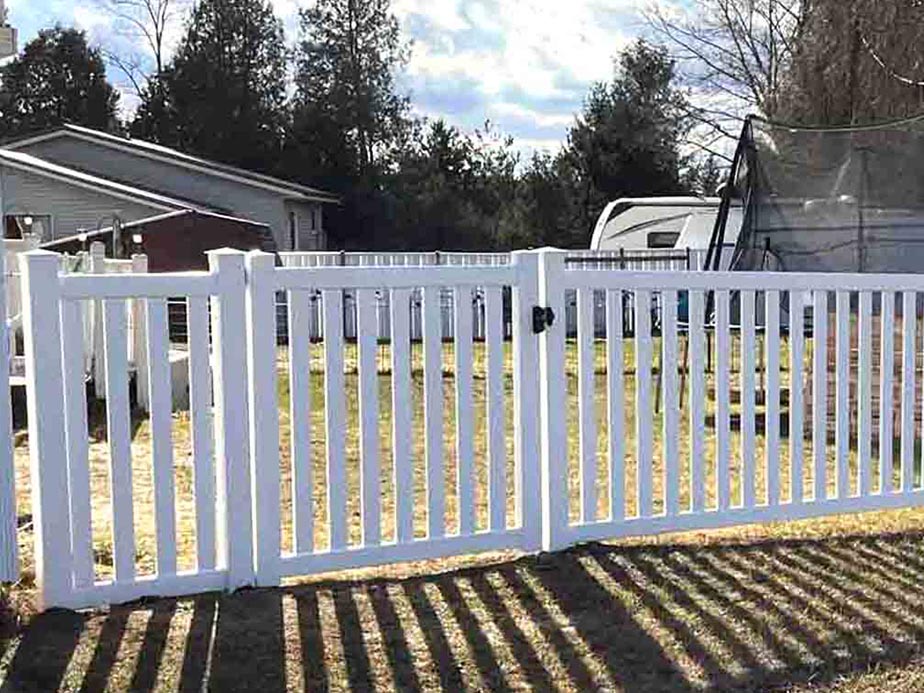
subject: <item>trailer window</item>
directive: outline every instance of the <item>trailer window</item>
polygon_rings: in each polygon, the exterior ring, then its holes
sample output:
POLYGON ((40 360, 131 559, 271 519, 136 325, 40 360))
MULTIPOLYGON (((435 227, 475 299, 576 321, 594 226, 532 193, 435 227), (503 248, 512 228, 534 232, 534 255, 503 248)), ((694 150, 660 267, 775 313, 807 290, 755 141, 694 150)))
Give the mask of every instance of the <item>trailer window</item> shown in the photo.
POLYGON ((667 249, 674 248, 680 236, 679 232, 650 232, 647 237, 647 247, 650 249, 667 249))

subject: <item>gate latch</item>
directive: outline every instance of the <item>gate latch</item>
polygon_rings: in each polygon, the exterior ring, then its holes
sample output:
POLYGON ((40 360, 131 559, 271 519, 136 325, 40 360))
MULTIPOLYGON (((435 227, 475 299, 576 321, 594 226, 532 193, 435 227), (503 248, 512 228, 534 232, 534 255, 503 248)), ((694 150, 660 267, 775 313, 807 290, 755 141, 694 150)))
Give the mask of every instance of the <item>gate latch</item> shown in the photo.
POLYGON ((554 324, 555 318, 554 311, 548 307, 534 306, 532 312, 533 334, 541 334, 554 324))

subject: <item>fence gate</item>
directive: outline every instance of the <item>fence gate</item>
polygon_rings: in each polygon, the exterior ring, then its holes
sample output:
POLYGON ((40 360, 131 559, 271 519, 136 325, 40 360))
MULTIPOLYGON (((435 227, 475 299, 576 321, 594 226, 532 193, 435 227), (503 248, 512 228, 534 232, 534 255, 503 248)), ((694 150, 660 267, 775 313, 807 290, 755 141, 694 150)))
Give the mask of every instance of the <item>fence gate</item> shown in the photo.
POLYGON ((502 549, 534 550, 539 547, 538 468, 538 367, 538 341, 530 326, 538 292, 537 255, 518 252, 510 265, 483 267, 434 266, 358 268, 342 267, 275 268, 273 255, 250 253, 247 260, 251 451, 254 472, 256 572, 258 584, 275 585, 282 576, 502 549), (287 346, 278 348, 275 306, 278 292, 285 292, 287 346), (483 342, 472 339, 475 293, 484 302, 485 330, 483 342), (309 316, 320 293, 323 341, 312 343, 309 316), (453 339, 444 341, 443 318, 447 295, 451 296, 453 339), (377 309, 387 295, 389 333, 381 339, 377 309), (504 339, 505 310, 512 311, 514 339, 511 346, 504 339), (415 311, 422 316, 421 340, 412 339, 410 320, 415 311), (355 341, 344 340, 344 324, 355 325, 355 341), (357 393, 355 410, 348 408, 347 392, 357 393), (354 300, 344 303, 346 291, 354 300))
POLYGON ((71 275, 59 273, 59 255, 36 250, 21 257, 34 526, 36 575, 41 606, 81 607, 125 601, 149 595, 178 595, 252 584, 252 548, 250 538, 250 482, 247 464, 246 367, 243 252, 210 253, 211 272, 113 275, 71 275), (180 296, 186 301, 189 315, 190 455, 185 467, 192 479, 194 526, 178 536, 176 468, 185 461, 174 459, 167 298, 180 296), (106 460, 92 459, 89 453, 83 313, 97 300, 102 306, 106 415, 106 460), (150 445, 147 451, 133 449, 133 421, 130 403, 128 323, 130 299, 141 299, 145 329, 150 406, 150 445), (134 510, 140 499, 135 487, 148 484, 153 496, 153 521, 134 510), (195 540, 193 566, 178 566, 178 545, 195 540), (102 553, 112 555, 112 570, 102 574, 95 558, 102 553), (153 565, 139 561, 142 544, 152 544, 153 565), (210 301, 212 341, 209 335, 210 301))

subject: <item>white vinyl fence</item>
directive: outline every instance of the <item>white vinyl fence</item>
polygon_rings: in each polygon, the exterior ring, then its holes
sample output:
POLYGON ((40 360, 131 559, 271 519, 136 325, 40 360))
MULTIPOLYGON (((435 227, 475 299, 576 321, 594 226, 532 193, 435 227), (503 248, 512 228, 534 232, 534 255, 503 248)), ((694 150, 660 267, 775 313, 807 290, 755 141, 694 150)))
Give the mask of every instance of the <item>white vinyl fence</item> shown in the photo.
POLYGON ((36 566, 42 606, 80 607, 141 597, 279 583, 283 577, 490 550, 553 551, 581 541, 921 504, 922 500, 921 405, 924 389, 920 371, 924 276, 609 271, 567 261, 567 252, 525 251, 496 266, 277 267, 271 254, 211 252, 209 272, 150 275, 69 275, 58 272, 58 256, 37 251, 23 258, 36 566), (94 560, 86 408, 80 377, 83 341, 78 305, 91 300, 103 304, 112 549, 112 569, 94 560), (132 489, 139 462, 132 454, 128 405, 127 310, 126 301, 139 301, 145 315, 150 393, 150 455, 156 552, 153 570, 139 570, 132 489), (193 523, 178 526, 175 452, 171 429, 166 298, 185 295, 189 314, 193 523), (279 292, 285 292, 289 340, 279 348, 273 307, 279 292), (568 291, 576 292, 578 335, 571 340, 560 318, 568 291), (356 344, 345 340, 344 294, 356 296, 356 344), (319 295, 324 341, 314 342, 307 320, 313 295, 319 295), (378 295, 389 295, 389 342, 379 344, 378 295), (485 342, 475 340, 472 296, 484 295, 485 342), (441 335, 442 294, 452 294, 453 340, 441 335), (410 332, 414 291, 421 293, 422 341, 415 343, 410 332), (504 340, 504 294, 510 295, 512 340, 504 340), (192 567, 180 570, 182 546, 189 546, 195 538, 192 567), (602 337, 594 324, 595 306, 602 301, 606 313, 602 337))
MULTIPOLYGON (((508 266, 512 261, 513 253, 418 252, 414 253, 316 251, 312 252, 286 252, 278 254, 284 267, 430 267, 444 266, 457 267, 489 267, 508 266)), ((579 268, 618 271, 700 271, 705 265, 707 250, 685 248, 618 251, 567 250, 567 262, 579 268)), ((391 332, 390 321, 391 312, 388 292, 378 291, 375 296, 377 333, 379 341, 387 341, 391 332)), ((440 292, 440 332, 444 340, 453 340, 454 293, 449 289, 440 292)), ((355 293, 347 289, 343 294, 344 338, 351 341, 357 339, 357 310, 355 293)), ((310 294, 306 319, 311 340, 323 339, 323 323, 319 292, 310 294)), ((477 290, 472 294, 473 332, 475 340, 483 341, 486 335, 485 296, 477 290)), ((411 294, 410 333, 413 341, 423 340, 422 297, 420 290, 414 289, 411 294)), ((568 336, 574 336, 577 331, 577 314, 575 293, 570 291, 566 297, 564 318, 568 336)), ((598 335, 605 333, 605 304, 599 301, 595 307, 595 325, 598 335)), ((277 312, 281 329, 281 337, 285 338, 286 308, 284 296, 280 294, 277 312)), ((511 304, 507 295, 504 308, 505 336, 510 338, 511 304)))
POLYGON ((36 575, 44 605, 80 606, 124 601, 146 595, 173 595, 242 586, 252 581, 249 476, 247 461, 246 340, 244 313, 244 256, 240 253, 211 253, 212 273, 99 275, 59 273, 59 256, 38 250, 22 257, 30 455, 32 466, 36 575), (189 320, 190 417, 195 506, 196 569, 178 571, 167 314, 167 297, 186 296, 189 320), (93 300, 101 303, 109 459, 113 576, 100 580, 95 572, 93 545, 82 305, 93 300), (128 345, 128 301, 143 302, 150 388, 151 473, 153 477, 157 555, 155 574, 140 575, 136 567, 136 531, 134 523, 128 345), (210 298, 213 342, 209 341, 210 298))
POLYGON ((550 254, 543 263, 542 302, 560 313, 566 291, 577 290, 579 310, 577 412, 578 440, 570 445, 567 433, 567 392, 564 331, 552 329, 542 339, 542 415, 546 548, 556 549, 584 541, 917 505, 924 501, 922 454, 920 358, 923 275, 772 274, 768 273, 620 273, 569 270, 561 254, 550 254), (606 296, 607 320, 605 381, 595 375, 592 306, 598 292, 606 296), (636 304, 634 339, 625 339, 621 304, 629 294, 636 304), (715 372, 706 369, 708 332, 715 336, 715 372), (602 419, 595 414, 595 393, 606 392, 606 415, 602 419), (622 366, 630 348, 634 367, 629 378, 622 366), (605 431, 606 448, 597 449, 600 429, 605 431), (681 321, 677 306, 688 305, 688 315, 681 321), (733 375, 730 366, 735 354, 741 365, 733 375), (646 310, 659 296, 660 309, 646 310), (660 411, 650 403, 660 397, 660 411))

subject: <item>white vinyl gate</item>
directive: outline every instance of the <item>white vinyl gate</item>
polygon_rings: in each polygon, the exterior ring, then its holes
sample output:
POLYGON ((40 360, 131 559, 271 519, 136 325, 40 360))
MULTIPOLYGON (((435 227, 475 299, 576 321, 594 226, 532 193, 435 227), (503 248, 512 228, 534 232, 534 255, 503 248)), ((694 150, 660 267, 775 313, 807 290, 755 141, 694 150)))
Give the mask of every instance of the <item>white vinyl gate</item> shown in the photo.
POLYGON ((504 289, 511 289, 513 322, 513 400, 518 403, 536 401, 538 393, 538 342, 531 330, 531 310, 538 300, 537 255, 516 252, 510 265, 474 267, 385 267, 366 272, 347 267, 275 268, 272 254, 251 254, 248 258, 248 295, 252 456, 255 471, 257 583, 275 585, 282 576, 502 549, 536 550, 539 546, 538 472, 538 410, 528 405, 514 407, 514 471, 512 488, 507 486, 507 450, 504 427, 504 289), (454 312, 455 471, 457 521, 450 527, 446 514, 448 490, 444 454, 444 409, 442 296, 451 291, 456 306, 470 306, 476 289, 484 296, 485 327, 488 527, 480 531, 475 524, 474 402, 472 395, 473 312, 467 309, 454 312), (310 333, 307 319, 312 295, 321 294, 325 362, 324 417, 326 448, 326 496, 322 502, 328 525, 328 546, 315 547, 312 510, 311 437, 305 422, 311 417, 308 390, 310 333), (277 291, 287 292, 290 401, 294 549, 283 556, 280 550, 280 461, 276 334, 273 309, 277 291), (351 542, 347 512, 346 399, 344 377, 343 295, 348 289, 356 299, 360 532, 351 542), (380 400, 377 354, 379 292, 387 292, 390 311, 391 426, 394 529, 389 537, 383 533, 379 438, 380 400), (417 507, 412 443, 411 300, 415 290, 421 295, 423 372, 425 506, 417 507), (507 514, 509 498, 514 498, 514 512, 507 514))
POLYGON ((59 274, 57 256, 36 250, 22 258, 37 577, 43 606, 82 606, 251 585, 277 585, 283 577, 490 550, 556 550, 581 541, 920 504, 924 500, 920 414, 924 391, 920 369, 924 276, 612 271, 567 263, 561 251, 523 251, 497 266, 276 267, 271 254, 211 252, 209 273, 83 276, 59 274), (125 302, 135 299, 145 306, 157 564, 152 572, 137 569, 125 302), (195 566, 179 570, 175 470, 171 425, 166 298, 186 296, 189 329, 195 566), (90 492, 80 301, 103 301, 111 518, 98 518, 90 492), (453 311, 453 339, 443 340, 440 296, 451 292, 455 306, 469 306, 476 291, 485 297, 485 343, 476 345, 472 310, 453 311), (102 576, 93 555, 93 524, 111 521, 113 570, 102 576), (313 343, 307 318, 311 295, 320 294, 324 343, 313 343), (578 336, 572 344, 561 318, 566 294, 576 291, 578 336), (278 292, 286 292, 288 341, 278 345, 274 304, 278 292), (356 343, 344 339, 344 293, 356 295, 356 343), (376 292, 389 297, 389 343, 379 343, 376 292), (421 295, 422 343, 413 343, 410 324, 414 291, 421 295), (511 301, 512 341, 503 335, 505 294, 511 301), (603 335, 594 323, 599 304, 606 310, 603 335))

